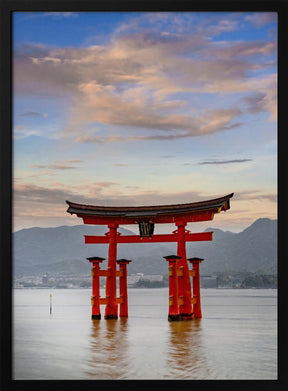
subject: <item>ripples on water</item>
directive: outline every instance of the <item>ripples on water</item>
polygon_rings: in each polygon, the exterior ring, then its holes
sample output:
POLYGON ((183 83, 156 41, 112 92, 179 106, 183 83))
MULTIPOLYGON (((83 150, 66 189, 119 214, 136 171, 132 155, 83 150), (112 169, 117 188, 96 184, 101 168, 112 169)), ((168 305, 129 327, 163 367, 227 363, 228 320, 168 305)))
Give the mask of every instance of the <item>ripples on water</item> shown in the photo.
POLYGON ((168 289, 130 289, 129 294, 129 319, 91 321, 90 316, 90 290, 14 290, 14 363, 13 367, 15 379, 202 379, 277 379, 277 290, 224 290, 202 289, 202 319, 183 322, 167 322, 168 302, 168 289), (49 316, 49 295, 53 292, 53 314, 49 316))

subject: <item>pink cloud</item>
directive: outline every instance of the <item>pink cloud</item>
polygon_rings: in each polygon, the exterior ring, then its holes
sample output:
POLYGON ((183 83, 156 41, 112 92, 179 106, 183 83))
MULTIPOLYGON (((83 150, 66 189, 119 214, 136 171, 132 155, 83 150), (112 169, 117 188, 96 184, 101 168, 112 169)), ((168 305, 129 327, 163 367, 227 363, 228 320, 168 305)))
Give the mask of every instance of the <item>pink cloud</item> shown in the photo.
MULTIPOLYGON (((240 110, 233 107, 223 110, 215 107, 214 111, 206 111, 196 116, 190 114, 191 110, 188 101, 171 98, 173 94, 181 92, 189 93, 232 94, 236 92, 262 94, 264 102, 258 105, 258 110, 269 111, 271 120, 276 118, 276 91, 270 74, 252 77, 249 73, 268 68, 274 64, 263 59, 276 53, 276 42, 214 42, 208 39, 209 33, 203 27, 196 32, 183 35, 179 32, 138 30, 134 34, 128 33, 129 28, 115 35, 110 43, 82 48, 57 48, 53 49, 43 46, 32 45, 24 47, 15 56, 15 91, 24 92, 30 94, 62 97, 69 104, 68 121, 62 136, 78 134, 77 141, 88 141, 106 142, 121 141, 124 137, 129 140, 143 140, 148 139, 161 140, 206 135, 235 127, 234 119, 242 114, 240 110), (112 135, 103 138, 83 130, 90 121, 131 129, 149 129, 154 133, 149 135, 144 134, 112 135), (154 134, 157 130, 166 134, 154 134)), ((209 25, 222 31, 229 31, 238 28, 237 21, 222 19, 209 25)), ((133 20, 136 31, 139 26, 139 20, 133 20)), ((249 15, 250 21, 257 16, 249 15)))
POLYGON ((277 13, 275 12, 259 12, 249 15, 245 16, 245 20, 254 24, 258 27, 261 27, 270 23, 277 21, 277 13))

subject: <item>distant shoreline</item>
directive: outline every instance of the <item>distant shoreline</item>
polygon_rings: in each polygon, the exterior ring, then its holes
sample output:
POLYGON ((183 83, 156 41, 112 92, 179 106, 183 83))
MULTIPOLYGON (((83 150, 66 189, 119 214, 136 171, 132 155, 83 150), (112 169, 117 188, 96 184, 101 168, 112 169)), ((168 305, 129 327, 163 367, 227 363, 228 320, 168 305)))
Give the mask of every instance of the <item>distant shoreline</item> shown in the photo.
MULTIPOLYGON (((50 290, 90 290, 90 288, 74 287, 65 288, 53 287, 13 287, 12 290, 45 290, 43 289, 50 290)), ((247 287, 243 288, 239 287, 209 287, 204 287, 206 288, 201 287, 201 291, 203 289, 208 290, 206 289, 221 290, 247 290, 251 289, 256 290, 256 289, 261 290, 259 289, 274 290, 278 290, 278 287, 247 287)), ((146 290, 153 289, 168 289, 168 285, 167 287, 128 287, 128 289, 148 289, 146 290)))

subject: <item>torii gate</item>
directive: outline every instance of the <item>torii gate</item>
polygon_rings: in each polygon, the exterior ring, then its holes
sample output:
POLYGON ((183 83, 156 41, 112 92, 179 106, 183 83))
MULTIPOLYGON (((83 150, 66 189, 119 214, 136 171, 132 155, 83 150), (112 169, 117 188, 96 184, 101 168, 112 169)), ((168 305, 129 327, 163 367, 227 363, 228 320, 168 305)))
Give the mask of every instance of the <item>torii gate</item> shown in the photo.
POLYGON ((102 244, 109 244, 108 257, 108 270, 100 270, 100 264, 105 258, 93 257, 87 259, 93 264, 92 269, 93 284, 92 289, 92 319, 101 319, 100 304, 106 304, 105 319, 118 319, 118 304, 120 304, 120 317, 128 317, 127 288, 127 264, 131 261, 124 259, 117 261, 117 244, 124 243, 142 243, 177 242, 177 254, 164 257, 169 263, 169 320, 178 320, 191 319, 195 317, 201 318, 199 263, 203 260, 199 258, 190 258, 189 262, 193 263, 193 269, 189 271, 186 253, 186 241, 211 241, 213 232, 192 233, 185 228, 187 223, 213 220, 214 214, 230 209, 230 200, 234 192, 220 198, 198 202, 172 205, 125 207, 113 207, 86 205, 65 201, 69 205, 67 212, 83 219, 84 224, 107 225, 110 230, 103 236, 95 236, 85 235, 85 243, 102 244), (154 224, 173 223, 178 228, 170 234, 154 234, 154 224), (139 235, 122 235, 117 231, 118 225, 139 224, 139 235), (99 276, 106 276, 106 297, 100 299, 99 282, 99 276), (117 298, 117 287, 116 280, 120 276, 120 297, 117 298), (191 298, 191 286, 190 277, 193 277, 193 295, 191 298), (118 262, 120 270, 116 271, 118 262))

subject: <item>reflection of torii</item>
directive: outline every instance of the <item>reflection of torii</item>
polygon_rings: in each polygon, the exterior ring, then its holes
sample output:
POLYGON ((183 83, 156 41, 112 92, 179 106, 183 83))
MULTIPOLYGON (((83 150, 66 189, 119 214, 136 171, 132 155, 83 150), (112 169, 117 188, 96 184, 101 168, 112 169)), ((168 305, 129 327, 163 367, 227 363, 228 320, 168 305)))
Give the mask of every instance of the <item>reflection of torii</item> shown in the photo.
POLYGON ((68 201, 65 202, 69 205, 67 212, 83 219, 84 224, 107 225, 110 230, 103 236, 85 236, 85 243, 103 244, 104 243, 109 244, 108 257, 108 268, 105 274, 107 278, 106 289, 106 298, 101 302, 106 303, 105 318, 118 318, 118 304, 122 301, 116 297, 116 277, 121 275, 116 269, 117 265, 117 243, 142 243, 165 242, 177 242, 177 256, 180 257, 177 263, 177 267, 182 271, 177 278, 178 282, 178 292, 179 296, 178 311, 180 319, 191 319, 193 316, 191 297, 191 285, 190 281, 191 271, 189 273, 186 251, 186 241, 195 241, 212 240, 212 236, 213 232, 191 233, 185 228, 188 222, 208 221, 214 219, 214 214, 230 209, 230 200, 233 196, 233 192, 220 198, 198 202, 182 204, 151 206, 127 207, 113 207, 79 204, 68 201), (164 223, 174 223, 177 228, 172 234, 165 235, 161 234, 153 235, 155 223, 161 224, 164 223), (140 235, 122 235, 116 231, 120 224, 124 225, 133 224, 139 224, 140 235))

